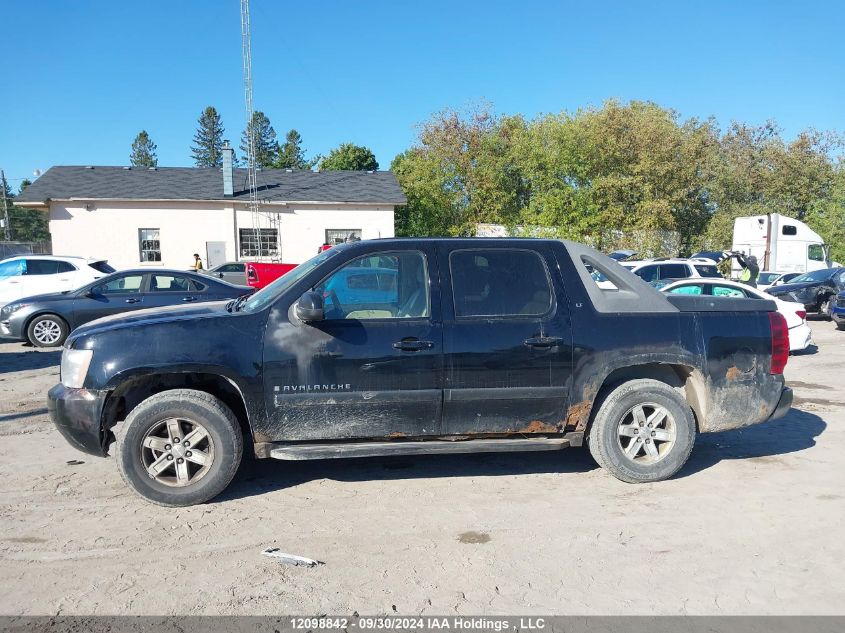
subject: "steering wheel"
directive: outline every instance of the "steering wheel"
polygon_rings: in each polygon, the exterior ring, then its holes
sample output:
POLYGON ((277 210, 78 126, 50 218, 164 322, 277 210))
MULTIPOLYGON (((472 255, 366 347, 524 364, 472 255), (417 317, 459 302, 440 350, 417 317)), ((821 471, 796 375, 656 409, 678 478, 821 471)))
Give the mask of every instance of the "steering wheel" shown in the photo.
POLYGON ((333 308, 339 312, 342 317, 345 317, 346 313, 343 307, 339 301, 337 294, 335 290, 329 290, 329 297, 331 300, 333 308))

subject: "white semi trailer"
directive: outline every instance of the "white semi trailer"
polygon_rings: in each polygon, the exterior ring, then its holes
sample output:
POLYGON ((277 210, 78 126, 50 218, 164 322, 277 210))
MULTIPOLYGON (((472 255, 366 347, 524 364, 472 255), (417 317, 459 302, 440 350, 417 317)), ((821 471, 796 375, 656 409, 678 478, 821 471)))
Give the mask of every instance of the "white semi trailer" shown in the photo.
MULTIPOLYGON (((821 237, 801 221, 777 213, 759 216, 739 217, 735 219, 732 250, 756 256, 761 271, 792 272, 807 272, 830 267, 829 250, 821 237)), ((732 260, 732 277, 737 277, 742 271, 736 260, 732 260)))

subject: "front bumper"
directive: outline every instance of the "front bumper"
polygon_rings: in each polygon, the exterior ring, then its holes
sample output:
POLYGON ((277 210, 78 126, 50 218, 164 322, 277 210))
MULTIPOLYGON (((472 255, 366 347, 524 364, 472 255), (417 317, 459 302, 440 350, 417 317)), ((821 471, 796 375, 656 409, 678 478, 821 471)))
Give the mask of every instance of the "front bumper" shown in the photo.
POLYGON ((108 392, 85 389, 74 389, 58 384, 48 391, 48 409, 50 417, 58 430, 72 446, 86 453, 98 456, 106 456, 105 443, 105 432, 102 427, 102 414, 108 392))
POLYGON ((793 393, 792 389, 788 387, 784 387, 777 405, 775 409, 769 417, 769 421, 778 419, 784 416, 791 408, 793 401, 793 393))

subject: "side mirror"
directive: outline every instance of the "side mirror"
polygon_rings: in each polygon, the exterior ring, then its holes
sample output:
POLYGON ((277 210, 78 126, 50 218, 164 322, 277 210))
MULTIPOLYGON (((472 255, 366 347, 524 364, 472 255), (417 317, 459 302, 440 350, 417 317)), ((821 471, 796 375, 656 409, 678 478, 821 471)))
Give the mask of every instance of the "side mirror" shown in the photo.
POLYGON ((95 286, 87 291, 84 295, 89 298, 94 298, 101 295, 100 288, 99 286, 95 286))
POLYGON ((223 274, 222 272, 218 272, 217 274, 218 278, 223 278, 223 274))
POLYGON ((304 293, 297 302, 295 308, 295 313, 298 319, 304 322, 322 321, 324 317, 324 306, 323 297, 318 293, 310 291, 304 293))

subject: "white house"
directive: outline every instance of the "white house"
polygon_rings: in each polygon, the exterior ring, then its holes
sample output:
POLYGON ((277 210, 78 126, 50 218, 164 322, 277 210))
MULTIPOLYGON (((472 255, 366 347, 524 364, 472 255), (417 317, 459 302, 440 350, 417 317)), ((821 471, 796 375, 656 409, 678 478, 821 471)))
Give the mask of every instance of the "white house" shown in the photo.
POLYGON ((246 169, 232 168, 230 151, 224 153, 224 168, 153 168, 82 166, 53 166, 16 198, 15 205, 48 210, 53 253, 104 258, 117 269, 143 266, 187 269, 193 263, 193 253, 199 253, 209 267, 225 261, 257 259, 299 264, 316 253, 321 244, 342 242, 350 236, 365 239, 394 236, 394 207, 407 201, 393 173, 354 171, 314 172, 306 170, 259 170, 258 178, 259 213, 250 212, 246 169))

